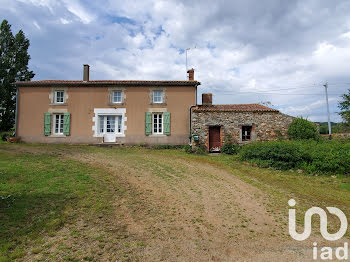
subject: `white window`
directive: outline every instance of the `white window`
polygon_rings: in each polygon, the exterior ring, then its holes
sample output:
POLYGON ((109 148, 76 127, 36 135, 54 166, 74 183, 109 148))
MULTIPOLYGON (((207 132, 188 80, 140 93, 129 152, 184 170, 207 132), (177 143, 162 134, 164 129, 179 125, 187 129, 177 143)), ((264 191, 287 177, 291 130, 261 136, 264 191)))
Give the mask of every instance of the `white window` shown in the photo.
POLYGON ((115 103, 122 103, 122 91, 113 91, 112 94, 112 102, 115 103))
POLYGON ((153 91, 153 103, 163 103, 163 91, 159 90, 161 91, 157 90, 159 91, 153 91))
POLYGON ((153 119, 152 123, 153 127, 153 134, 163 134, 163 114, 161 113, 155 113, 157 114, 153 114, 152 120, 153 119))
POLYGON ((64 121, 63 114, 55 114, 53 115, 54 117, 54 134, 63 134, 63 127, 64 121))
POLYGON ((55 91, 55 103, 64 103, 64 91, 62 90, 59 90, 55 91))
POLYGON ((121 133, 122 125, 122 116, 109 115, 105 116, 101 115, 99 117, 99 133, 102 134, 121 133))

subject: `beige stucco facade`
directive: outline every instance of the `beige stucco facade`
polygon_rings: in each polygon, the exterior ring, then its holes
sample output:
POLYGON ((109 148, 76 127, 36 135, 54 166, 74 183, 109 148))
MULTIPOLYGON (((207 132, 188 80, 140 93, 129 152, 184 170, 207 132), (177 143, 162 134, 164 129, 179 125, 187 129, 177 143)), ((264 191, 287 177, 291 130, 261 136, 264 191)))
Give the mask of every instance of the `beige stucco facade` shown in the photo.
POLYGON ((123 118, 123 136, 116 137, 116 142, 122 144, 137 144, 141 143, 150 144, 186 144, 190 133, 189 128, 189 107, 196 104, 196 94, 197 84, 183 86, 179 85, 169 86, 164 85, 160 86, 155 85, 139 86, 124 86, 120 85, 116 86, 111 85, 107 86, 64 86, 56 87, 52 85, 44 86, 18 86, 17 134, 25 142, 60 143, 103 143, 103 137, 96 136, 97 130, 97 112, 118 112, 122 114, 123 118), (53 113, 70 113, 70 134, 66 136, 57 136, 53 134, 45 136, 44 131, 44 114, 48 112, 53 113), (145 112, 170 112, 170 135, 145 135, 145 112), (124 95, 123 103, 119 105, 111 104, 110 99, 110 93, 113 88, 122 90, 124 95), (150 95, 152 90, 158 88, 164 90, 164 103, 156 104, 151 103, 150 95), (65 90, 65 103, 59 105, 52 103, 52 94, 55 89, 65 90))

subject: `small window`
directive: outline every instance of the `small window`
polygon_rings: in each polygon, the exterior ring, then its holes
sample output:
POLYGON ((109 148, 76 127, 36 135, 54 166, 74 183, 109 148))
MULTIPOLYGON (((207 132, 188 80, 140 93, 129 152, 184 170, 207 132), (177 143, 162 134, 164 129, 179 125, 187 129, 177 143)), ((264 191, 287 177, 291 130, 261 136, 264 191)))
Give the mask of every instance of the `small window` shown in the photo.
POLYGON ((58 90, 60 91, 55 91, 55 103, 64 103, 64 91, 62 90, 58 90))
POLYGON ((63 114, 55 114, 54 117, 54 133, 57 134, 63 135, 63 127, 64 121, 63 114))
POLYGON ((153 91, 153 103, 163 103, 163 91, 153 91))
POLYGON ((113 103, 122 103, 122 91, 113 91, 112 94, 113 95, 112 100, 113 103))
POLYGON ((242 141, 247 141, 251 140, 251 136, 252 126, 242 126, 242 141))
POLYGON ((121 133, 122 127, 122 116, 105 116, 101 115, 103 116, 99 116, 99 133, 102 134, 121 133))
POLYGON ((153 134, 163 134, 163 114, 159 113, 155 114, 153 114, 153 134))

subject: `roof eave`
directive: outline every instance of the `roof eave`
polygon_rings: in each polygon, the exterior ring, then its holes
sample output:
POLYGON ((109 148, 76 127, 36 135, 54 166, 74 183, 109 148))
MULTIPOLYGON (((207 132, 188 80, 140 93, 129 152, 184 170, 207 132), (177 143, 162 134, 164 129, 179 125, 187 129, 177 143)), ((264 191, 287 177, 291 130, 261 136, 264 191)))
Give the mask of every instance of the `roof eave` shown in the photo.
POLYGON ((123 83, 123 82, 108 83, 98 82, 100 83, 92 82, 82 82, 76 83, 58 82, 38 83, 34 83, 29 81, 27 82, 19 82, 11 83, 14 85, 18 87, 44 87, 61 86, 82 87, 89 87, 94 86, 98 87, 119 86, 197 86, 201 84, 200 82, 196 81, 180 82, 182 83, 172 82, 147 82, 137 83, 127 82, 123 83))

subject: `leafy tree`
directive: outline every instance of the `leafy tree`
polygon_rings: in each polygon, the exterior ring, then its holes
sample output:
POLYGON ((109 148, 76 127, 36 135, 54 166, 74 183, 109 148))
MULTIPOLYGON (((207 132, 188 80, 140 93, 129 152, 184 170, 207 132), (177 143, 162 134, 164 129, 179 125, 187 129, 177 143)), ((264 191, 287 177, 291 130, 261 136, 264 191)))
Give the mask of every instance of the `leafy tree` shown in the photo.
POLYGON ((318 133, 316 125, 308 120, 301 117, 294 119, 289 127, 288 132, 289 137, 293 140, 310 139, 317 139, 318 137, 318 133))
POLYGON ((338 106, 341 110, 341 112, 339 113, 343 119, 345 123, 350 124, 350 89, 349 89, 347 94, 342 95, 343 101, 339 102, 338 106))
POLYGON ((34 73, 28 69, 28 64, 30 57, 28 53, 29 41, 25 36, 21 29, 14 37, 11 30, 11 25, 5 20, 3 20, 0 26, 0 131, 7 131, 13 128, 15 119, 15 103, 16 87, 12 85, 13 82, 20 81, 29 81, 34 77, 34 73))

